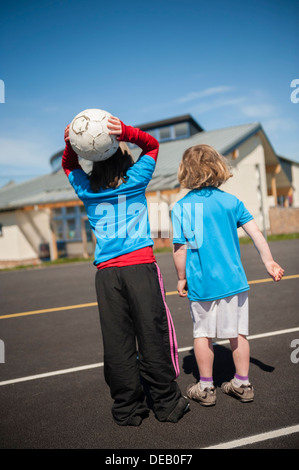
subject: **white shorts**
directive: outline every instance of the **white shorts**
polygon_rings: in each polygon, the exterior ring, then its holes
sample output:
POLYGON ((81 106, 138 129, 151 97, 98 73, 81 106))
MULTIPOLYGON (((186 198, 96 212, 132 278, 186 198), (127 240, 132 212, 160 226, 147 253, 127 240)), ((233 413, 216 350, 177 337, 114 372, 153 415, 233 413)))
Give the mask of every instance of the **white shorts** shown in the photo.
POLYGON ((217 300, 211 301, 190 301, 190 311, 193 322, 193 337, 225 338, 227 339, 237 337, 239 333, 240 335, 248 335, 248 324, 249 320, 248 309, 248 290, 235 295, 217 300))

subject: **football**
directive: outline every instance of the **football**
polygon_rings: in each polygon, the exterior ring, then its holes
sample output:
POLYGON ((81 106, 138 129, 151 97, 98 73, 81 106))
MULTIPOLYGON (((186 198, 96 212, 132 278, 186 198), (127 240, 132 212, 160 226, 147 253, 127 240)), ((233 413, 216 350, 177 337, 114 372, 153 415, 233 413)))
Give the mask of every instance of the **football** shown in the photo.
POLYGON ((82 158, 92 161, 99 161, 108 159, 116 152, 119 146, 119 142, 115 135, 109 135, 109 129, 107 128, 108 118, 112 115, 108 112, 100 109, 87 109, 76 115, 70 124, 69 135, 71 145, 75 152, 82 158))

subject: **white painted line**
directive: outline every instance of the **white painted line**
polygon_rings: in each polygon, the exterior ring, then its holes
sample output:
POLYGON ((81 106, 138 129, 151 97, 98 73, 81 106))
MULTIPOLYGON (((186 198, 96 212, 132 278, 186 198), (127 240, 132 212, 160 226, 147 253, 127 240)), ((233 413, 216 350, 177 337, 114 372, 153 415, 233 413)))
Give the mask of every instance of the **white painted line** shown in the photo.
POLYGON ((284 334, 292 333, 298 331, 299 331, 299 327, 295 327, 295 328, 280 330, 275 331, 266 333, 258 334, 246 337, 248 338, 246 339, 257 339, 262 338, 279 335, 284 334))
MULTIPOLYGON (((291 333, 299 331, 299 327, 295 327, 295 328, 286 329, 282 330, 278 330, 276 331, 248 336, 247 337, 248 340, 258 339, 268 337, 291 333)), ((182 352, 189 351, 193 349, 193 345, 188 347, 180 348, 179 347, 178 352, 182 352)), ((217 341, 212 344, 217 345, 229 344, 229 340, 224 339, 226 340, 217 341)))
MULTIPOLYGON (((40 374, 14 379, 9 380, 0 382, 0 386, 8 385, 23 382, 55 376, 96 368, 103 367, 104 362, 82 366, 66 369, 40 374)), ((275 336, 283 334, 291 333, 299 331, 299 327, 295 327, 297 328, 293 328, 265 333, 250 336, 246 337, 250 340, 268 337, 275 336)), ((194 346, 190 346, 182 348, 178 348, 178 353, 192 350, 194 346)), ((214 343, 216 345, 220 345, 229 343, 229 340, 222 340, 214 343)))
POLYGON ((277 430, 263 433, 236 440, 231 441, 224 443, 207 447, 201 449, 231 449, 252 444, 263 441, 289 435, 295 433, 299 432, 299 425, 294 425, 296 426, 291 426, 286 428, 282 428, 277 430))
POLYGON ((9 380, 0 382, 0 386, 2 386, 12 384, 29 381, 48 377, 66 374, 95 368, 101 367, 105 364, 102 362, 103 363, 98 363, 89 365, 66 369, 40 374, 9 380))

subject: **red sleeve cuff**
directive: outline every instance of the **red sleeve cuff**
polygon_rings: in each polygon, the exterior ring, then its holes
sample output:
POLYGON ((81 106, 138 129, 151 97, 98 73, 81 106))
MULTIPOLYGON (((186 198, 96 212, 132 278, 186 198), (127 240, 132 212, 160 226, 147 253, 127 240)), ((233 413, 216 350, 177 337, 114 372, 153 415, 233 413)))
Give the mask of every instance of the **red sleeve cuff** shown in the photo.
POLYGON ((62 158, 62 167, 68 177, 69 173, 76 169, 82 169, 82 168, 79 163, 78 156, 74 150, 69 142, 66 142, 66 144, 64 152, 62 158))
POLYGON ((159 143, 154 137, 147 133, 137 128, 131 126, 127 126, 121 121, 122 128, 122 132, 118 139, 120 141, 130 142, 135 144, 139 146, 142 150, 142 155, 148 155, 152 157, 156 162, 157 158, 159 149, 159 143))
POLYGON ((121 123, 122 128, 122 132, 120 136, 117 139, 117 140, 122 141, 126 141, 125 138, 126 131, 126 127, 122 121, 120 121, 121 123))

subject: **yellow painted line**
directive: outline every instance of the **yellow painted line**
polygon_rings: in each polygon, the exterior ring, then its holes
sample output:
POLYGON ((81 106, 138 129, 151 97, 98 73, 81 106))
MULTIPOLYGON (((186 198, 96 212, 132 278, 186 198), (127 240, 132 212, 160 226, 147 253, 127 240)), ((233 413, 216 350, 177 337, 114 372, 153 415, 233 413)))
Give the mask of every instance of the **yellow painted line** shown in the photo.
POLYGON ((76 305, 72 305, 68 306, 51 308, 47 309, 37 310, 18 313, 0 316, 0 320, 2 319, 16 317, 31 315, 46 313, 53 312, 62 311, 81 308, 96 306, 97 306, 97 302, 93 302, 93 303, 80 304, 76 305))
MULTIPOLYGON (((29 311, 5 315, 0 315, 0 320, 10 318, 33 315, 38 314, 69 310, 83 308, 93 307, 97 306, 97 302, 93 302, 89 303, 81 304, 59 307, 45 309, 29 311)), ((268 282, 275 282, 270 277, 265 279, 261 279, 249 281, 248 284, 256 284, 268 282)), ((299 274, 295 275, 285 276, 281 280, 286 280, 299 278, 299 274)), ((177 291, 170 291, 166 292, 166 296, 177 295, 177 291)))
POLYGON ((169 291, 171 292, 166 292, 166 296, 177 295, 178 293, 178 291, 169 291))
MULTIPOLYGON (((272 278, 265 278, 267 279, 262 279, 250 281, 248 283, 249 285, 254 284, 269 282, 274 282, 272 278)), ((285 276, 280 280, 287 280, 292 279, 299 278, 299 274, 294 275, 285 276)))

